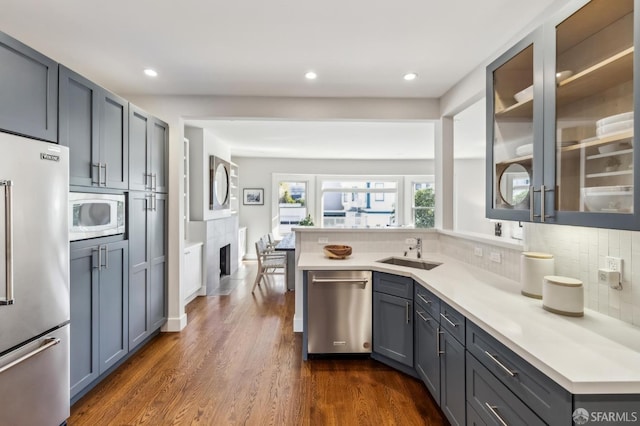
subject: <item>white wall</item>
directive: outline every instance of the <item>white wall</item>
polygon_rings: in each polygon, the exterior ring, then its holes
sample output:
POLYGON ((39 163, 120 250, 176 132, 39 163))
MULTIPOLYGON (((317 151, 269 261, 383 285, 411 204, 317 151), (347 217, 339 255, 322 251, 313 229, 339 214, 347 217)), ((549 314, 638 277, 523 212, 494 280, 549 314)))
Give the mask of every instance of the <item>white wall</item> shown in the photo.
POLYGON ((240 178, 240 194, 243 188, 264 188, 265 204, 260 206, 252 205, 248 206, 240 204, 239 208, 240 226, 247 226, 248 258, 256 257, 252 250, 253 243, 262 236, 271 231, 272 199, 272 177, 273 173, 288 174, 374 175, 421 175, 434 173, 434 160, 361 160, 355 161, 351 160, 301 159, 281 159, 246 157, 232 157, 233 162, 238 165, 240 178))
POLYGON ((470 232, 490 235, 494 235, 494 226, 485 216, 485 181, 484 177, 486 168, 486 164, 484 159, 454 159, 454 230, 462 232, 470 232))
POLYGON ((185 136, 189 141, 189 187, 190 220, 210 220, 230 215, 230 209, 222 210, 210 210, 209 205, 209 195, 211 190, 210 177, 210 156, 215 156, 227 161, 231 161, 230 149, 229 145, 218 139, 206 129, 197 128, 185 126, 185 136))

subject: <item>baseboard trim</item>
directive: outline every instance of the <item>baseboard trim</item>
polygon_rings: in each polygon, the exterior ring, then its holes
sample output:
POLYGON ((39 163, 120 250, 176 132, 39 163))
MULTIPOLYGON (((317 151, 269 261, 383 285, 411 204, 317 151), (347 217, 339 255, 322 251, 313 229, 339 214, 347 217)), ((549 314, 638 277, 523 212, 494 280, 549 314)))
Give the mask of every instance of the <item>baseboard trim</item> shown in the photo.
POLYGON ((164 332, 178 332, 182 330, 186 327, 187 323, 187 316, 184 312, 180 317, 176 318, 168 318, 167 322, 162 326, 161 331, 164 332))
POLYGON ((294 316, 293 323, 293 331, 296 332, 303 332, 303 320, 302 318, 298 318, 294 316))

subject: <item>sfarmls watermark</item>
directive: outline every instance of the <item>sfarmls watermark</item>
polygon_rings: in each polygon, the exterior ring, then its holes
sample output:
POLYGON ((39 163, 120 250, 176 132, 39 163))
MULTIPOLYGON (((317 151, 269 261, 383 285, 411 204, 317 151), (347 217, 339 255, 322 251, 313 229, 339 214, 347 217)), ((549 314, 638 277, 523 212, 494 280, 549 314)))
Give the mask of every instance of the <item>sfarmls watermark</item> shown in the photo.
POLYGON ((596 423, 609 423, 613 424, 630 423, 636 423, 640 418, 637 411, 592 411, 590 412, 583 408, 579 408, 574 411, 572 415, 574 423, 578 425, 583 425, 589 422, 596 423))

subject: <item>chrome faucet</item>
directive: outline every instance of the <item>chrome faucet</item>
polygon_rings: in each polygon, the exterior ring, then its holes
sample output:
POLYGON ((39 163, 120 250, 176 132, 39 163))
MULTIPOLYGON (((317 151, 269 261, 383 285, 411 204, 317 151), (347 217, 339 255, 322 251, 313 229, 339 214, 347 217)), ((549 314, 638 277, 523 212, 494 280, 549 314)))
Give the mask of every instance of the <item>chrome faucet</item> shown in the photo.
MULTIPOLYGON (((422 253, 422 242, 421 238, 415 238, 416 242, 415 246, 409 246, 409 250, 413 250, 414 248, 416 249, 417 257, 419 260, 421 257, 422 253)), ((405 258, 407 256, 408 252, 409 251, 405 251, 404 254, 405 258)))

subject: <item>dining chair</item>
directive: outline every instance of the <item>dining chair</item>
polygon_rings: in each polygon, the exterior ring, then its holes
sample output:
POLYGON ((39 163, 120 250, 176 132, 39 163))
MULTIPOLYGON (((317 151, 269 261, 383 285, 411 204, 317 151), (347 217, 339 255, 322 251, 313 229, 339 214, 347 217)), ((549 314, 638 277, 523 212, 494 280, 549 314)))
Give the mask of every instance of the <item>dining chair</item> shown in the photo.
POLYGON ((282 275, 286 277, 287 261, 285 252, 275 252, 270 249, 262 237, 255 244, 258 263, 258 271, 252 289, 252 294, 263 279, 268 284, 269 277, 275 275, 282 275))

